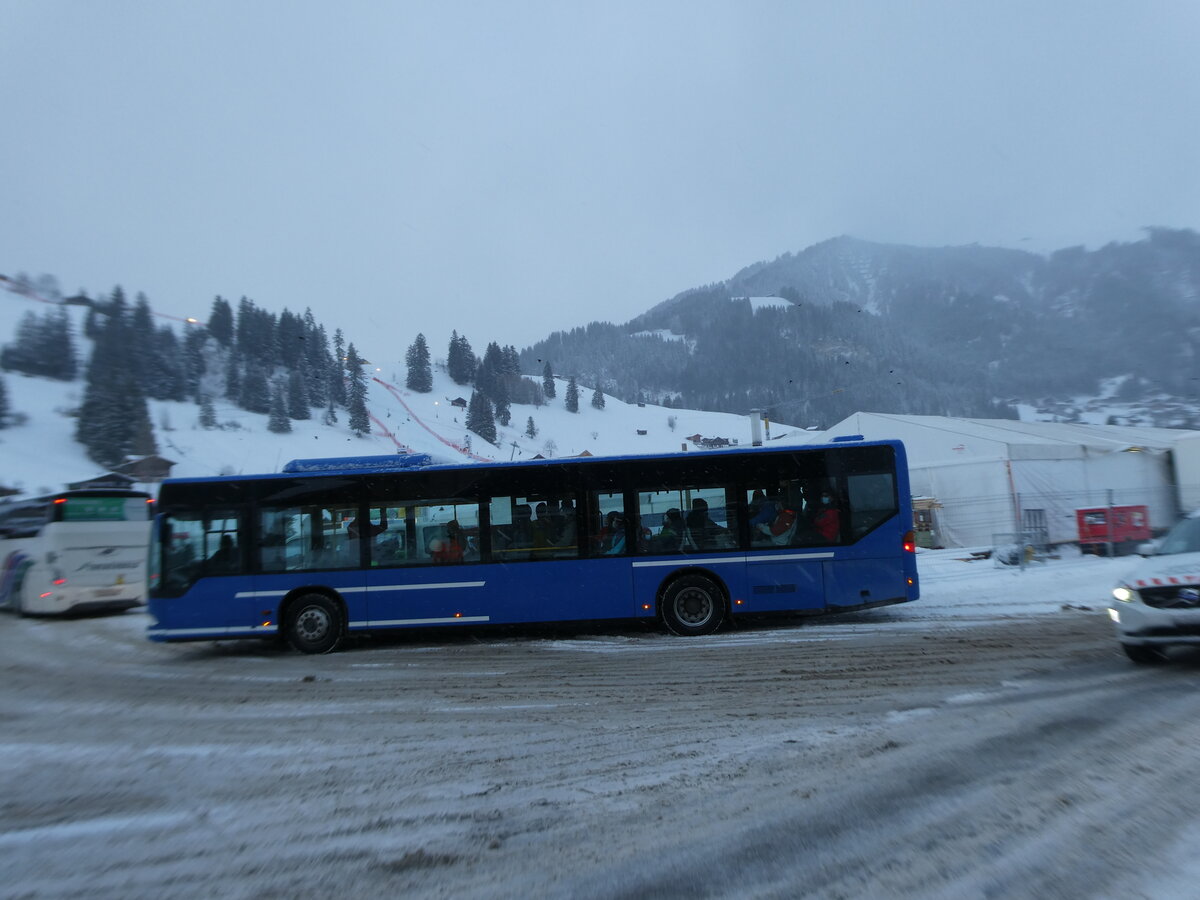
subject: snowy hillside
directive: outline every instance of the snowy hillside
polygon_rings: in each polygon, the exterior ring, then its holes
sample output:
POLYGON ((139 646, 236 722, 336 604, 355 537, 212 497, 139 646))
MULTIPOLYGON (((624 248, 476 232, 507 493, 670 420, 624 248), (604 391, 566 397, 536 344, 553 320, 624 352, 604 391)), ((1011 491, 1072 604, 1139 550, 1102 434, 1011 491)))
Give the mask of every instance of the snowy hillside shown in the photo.
MULTIPOLYGON (((160 454, 176 462, 172 475, 183 476, 276 472, 290 459, 407 452, 427 453, 443 462, 574 456, 586 451, 594 455, 679 451, 683 445, 695 449, 685 436, 721 437, 747 444, 751 438, 748 418, 742 416, 627 404, 608 396, 603 410, 590 406, 591 387, 581 385, 579 413, 570 413, 562 406, 567 383, 559 381, 556 399, 541 407, 513 404, 510 427, 499 427, 496 446, 465 430, 465 410, 451 405, 456 398, 470 399, 471 387, 457 385, 435 365, 433 392, 419 395, 404 389, 405 367, 401 361, 370 367, 368 405, 373 432, 362 439, 349 432, 347 411, 341 409, 335 426, 322 425, 318 414, 308 421, 293 421, 291 434, 274 434, 267 429, 268 416, 243 411, 226 401, 216 403, 217 430, 201 428, 197 404, 150 400, 149 409, 160 454), (525 434, 531 416, 537 436, 525 434)), ((48 492, 101 473, 74 438, 77 410, 85 388, 82 379, 67 383, 6 372, 0 374, 7 387, 10 405, 17 423, 0 431, 0 485, 31 493, 48 492)), ((21 317, 29 311, 42 316, 47 305, 7 291, 0 291, 0 345, 11 341, 21 317)), ((83 356, 91 347, 82 334, 83 307, 68 307, 77 351, 83 356)), ((792 427, 773 425, 771 437, 798 442, 804 434, 792 427)))

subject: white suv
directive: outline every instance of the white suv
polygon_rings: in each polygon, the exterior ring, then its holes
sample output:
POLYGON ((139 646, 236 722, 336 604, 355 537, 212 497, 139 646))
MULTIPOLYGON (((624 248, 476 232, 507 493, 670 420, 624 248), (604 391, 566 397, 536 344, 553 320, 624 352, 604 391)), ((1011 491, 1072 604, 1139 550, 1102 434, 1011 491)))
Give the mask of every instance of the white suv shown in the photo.
POLYGON ((1109 607, 1109 614, 1116 627, 1118 638, 1127 656, 1136 663, 1149 664, 1165 662, 1164 648, 1174 645, 1200 645, 1200 510, 1175 525, 1157 544, 1152 555, 1134 569, 1127 578, 1112 591, 1115 602, 1109 607))

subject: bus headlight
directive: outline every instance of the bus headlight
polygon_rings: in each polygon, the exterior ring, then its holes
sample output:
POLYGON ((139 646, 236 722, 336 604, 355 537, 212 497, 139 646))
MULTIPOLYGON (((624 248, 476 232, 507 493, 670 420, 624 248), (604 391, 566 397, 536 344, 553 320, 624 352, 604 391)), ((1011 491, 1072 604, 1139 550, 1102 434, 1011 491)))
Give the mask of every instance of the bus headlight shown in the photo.
POLYGON ((1134 597, 1134 592, 1126 586, 1120 586, 1112 590, 1112 594, 1116 600, 1123 602, 1131 602, 1134 597))

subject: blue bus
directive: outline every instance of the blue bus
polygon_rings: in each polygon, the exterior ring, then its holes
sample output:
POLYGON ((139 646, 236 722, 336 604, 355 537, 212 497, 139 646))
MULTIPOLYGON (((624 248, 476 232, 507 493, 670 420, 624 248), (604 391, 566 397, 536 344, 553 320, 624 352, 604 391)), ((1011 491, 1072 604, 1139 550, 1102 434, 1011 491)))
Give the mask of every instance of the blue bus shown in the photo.
POLYGON ((297 651, 329 653, 347 636, 387 629, 630 619, 653 620, 677 635, 707 635, 737 617, 769 613, 825 614, 917 600, 919 594, 906 457, 900 442, 853 439, 821 445, 455 465, 432 464, 427 455, 405 455, 292 461, 279 474, 171 479, 161 484, 148 564, 149 639, 174 641, 283 636, 297 651))

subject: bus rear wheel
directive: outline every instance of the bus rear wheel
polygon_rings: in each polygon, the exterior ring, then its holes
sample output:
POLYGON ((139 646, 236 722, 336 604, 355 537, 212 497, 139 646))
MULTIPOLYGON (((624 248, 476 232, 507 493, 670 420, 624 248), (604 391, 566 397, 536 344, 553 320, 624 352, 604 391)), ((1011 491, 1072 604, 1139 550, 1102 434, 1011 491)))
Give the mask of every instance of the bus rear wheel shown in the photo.
POLYGON ((343 629, 342 616, 336 604, 329 598, 319 594, 309 594, 301 597, 290 606, 285 625, 285 636, 289 644, 300 653, 319 654, 331 652, 340 643, 343 629))
POLYGON ((711 634, 719 628, 724 617, 724 596, 720 587, 711 578, 693 574, 680 577, 671 583, 664 592, 661 610, 663 621, 669 631, 679 636, 697 636, 711 634))

